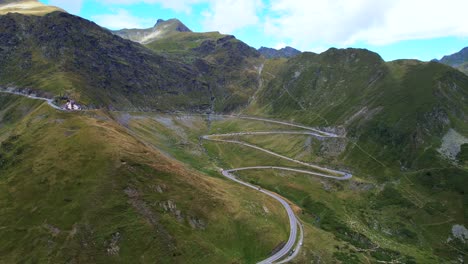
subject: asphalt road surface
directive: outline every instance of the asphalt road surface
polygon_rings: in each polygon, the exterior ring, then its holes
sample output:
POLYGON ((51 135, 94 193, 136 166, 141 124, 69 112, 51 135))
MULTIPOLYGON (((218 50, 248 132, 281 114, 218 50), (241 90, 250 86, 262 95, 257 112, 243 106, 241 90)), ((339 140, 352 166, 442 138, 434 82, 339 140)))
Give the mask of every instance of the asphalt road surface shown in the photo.
POLYGON ((31 95, 26 94, 18 92, 11 91, 5 90, 0 90, 0 92, 10 94, 18 95, 32 99, 46 101, 49 105, 55 109, 64 111, 64 109, 54 104, 52 99, 41 97, 36 96, 31 94, 31 95))
MULTIPOLYGON (((222 174, 229 179, 243 185, 265 194, 280 202, 285 209, 288 215, 290 227, 290 234, 287 242, 278 252, 259 262, 259 264, 280 263, 285 263, 290 261, 298 255, 303 243, 304 234, 302 225, 287 201, 286 201, 278 195, 274 193, 236 178, 231 172, 246 170, 262 170, 269 169, 289 171, 317 176, 337 180, 349 180, 353 175, 349 173, 327 168, 293 159, 262 148, 251 144, 235 140, 225 140, 219 138, 247 135, 253 135, 262 136, 275 134, 308 135, 319 137, 341 137, 332 133, 319 130, 311 127, 280 121, 262 118, 243 116, 225 116, 230 117, 274 123, 303 129, 307 131, 270 131, 248 132, 242 132, 222 134, 205 135, 201 137, 206 140, 225 143, 237 144, 261 151, 271 155, 277 157, 317 170, 322 171, 323 173, 301 169, 273 166, 256 166, 230 169, 228 170, 222 170, 222 174)), ((45 101, 56 110, 65 110, 54 104, 52 99, 6 90, 0 90, 0 92, 24 96, 32 99, 45 101)))
MULTIPOLYGON (((237 168, 226 170, 222 169, 222 174, 229 179, 243 185, 265 194, 280 202, 285 209, 288 215, 290 227, 290 232, 288 240, 284 246, 279 251, 265 259, 259 262, 260 264, 275 263, 285 263, 290 261, 298 255, 303 243, 304 234, 302 225, 286 200, 274 193, 263 189, 258 186, 245 182, 239 179, 232 174, 233 172, 247 170, 281 170, 307 174, 320 177, 337 180, 347 180, 353 177, 351 173, 323 167, 297 160, 251 144, 236 140, 221 139, 225 137, 231 137, 247 135, 251 135, 262 136, 276 134, 305 135, 309 135, 322 138, 327 137, 336 138, 341 136, 332 133, 319 130, 311 127, 279 121, 261 118, 241 116, 237 116, 239 118, 274 123, 303 129, 306 131, 270 131, 248 132, 241 132, 221 134, 215 134, 202 136, 202 139, 215 142, 236 144, 251 148, 268 154, 286 160, 314 169, 314 171, 302 169, 274 166, 256 166, 237 168)), ((230 117, 237 117, 235 116, 227 116, 230 117)))

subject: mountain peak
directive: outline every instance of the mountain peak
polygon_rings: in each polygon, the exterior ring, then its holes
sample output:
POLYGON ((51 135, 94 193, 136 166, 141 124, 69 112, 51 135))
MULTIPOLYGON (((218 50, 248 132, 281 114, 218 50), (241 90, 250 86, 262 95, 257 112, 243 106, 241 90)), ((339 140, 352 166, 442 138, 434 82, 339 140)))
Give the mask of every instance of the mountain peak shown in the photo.
POLYGON ((154 27, 155 27, 160 24, 165 22, 165 20, 163 19, 158 19, 157 22, 154 27))
POLYGON ((156 24, 155 24, 154 28, 164 26, 169 28, 169 30, 171 30, 181 32, 191 32, 191 30, 179 20, 175 18, 173 18, 168 20, 158 19, 156 24))
POLYGON ((154 27, 145 29, 125 29, 113 31, 113 33, 123 38, 132 40, 132 41, 141 43, 143 44, 148 43, 172 33, 177 32, 193 32, 179 20, 174 18, 168 20, 158 19, 154 27))

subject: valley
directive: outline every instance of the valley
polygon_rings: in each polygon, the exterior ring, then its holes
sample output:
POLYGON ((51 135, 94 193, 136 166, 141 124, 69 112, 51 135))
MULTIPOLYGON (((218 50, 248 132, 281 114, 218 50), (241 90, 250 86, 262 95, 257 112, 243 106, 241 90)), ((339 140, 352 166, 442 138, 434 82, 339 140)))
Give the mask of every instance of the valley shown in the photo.
POLYGON ((427 62, 409 59, 386 61, 376 53, 363 48, 329 49, 320 53, 304 52, 288 47, 282 49, 254 48, 232 35, 216 32, 195 32, 177 19, 157 20, 153 27, 110 30, 88 20, 34 0, 7 0, 0 3, 0 263, 321 263, 465 263, 468 252, 468 197, 468 77, 465 73, 466 49, 442 59, 427 62), (71 110, 76 103, 78 111, 63 110, 66 102, 71 110))
MULTIPOLYGON (((256 117, 228 115, 212 115, 136 113, 116 111, 104 115, 109 121, 114 120, 120 128, 121 132, 137 139, 147 147, 159 151, 167 158, 180 161, 191 170, 197 170, 213 179, 223 180, 219 168, 240 168, 238 169, 224 169, 222 175, 256 190, 270 194, 269 190, 286 198, 283 202, 292 205, 291 209, 294 213, 281 229, 289 225, 296 225, 295 215, 300 217, 302 224, 297 225, 303 230, 297 235, 287 228, 281 238, 277 239, 275 244, 288 240, 284 247, 288 250, 279 251, 285 258, 295 245, 294 255, 298 263, 305 259, 315 258, 325 260, 340 259, 359 262, 369 259, 400 261, 431 262, 428 253, 415 248, 409 248, 405 238, 401 240, 389 240, 383 232, 366 228, 369 214, 376 215, 367 207, 384 209, 397 202, 412 210, 419 208, 426 210, 427 203, 432 204, 430 208, 437 208, 435 203, 425 195, 425 191, 413 189, 414 184, 408 177, 410 173, 388 186, 370 178, 366 174, 358 173, 352 178, 349 172, 345 173, 329 167, 350 169, 344 164, 325 157, 316 151, 326 145, 329 153, 344 153, 351 143, 341 136, 312 127, 256 117), (315 237, 320 237, 327 242, 316 243, 315 237), (342 179, 349 179, 350 183, 333 182, 342 179), (350 206, 358 211, 352 212, 345 208, 350 206), (361 195, 371 200, 363 201, 361 195), (345 223, 337 219, 348 219, 345 223), (396 252, 406 252, 405 256, 396 252), (311 166, 310 162, 320 164, 311 166), (293 243, 298 239, 305 241, 293 243), (391 197, 382 196, 382 192, 391 197), (335 236, 328 236, 330 231, 335 236), (396 191, 400 197, 394 196, 396 191), (316 199, 310 200, 310 195, 316 199)), ((456 218, 437 211, 442 209, 430 209, 435 226, 453 223, 456 218)), ((396 228, 387 225, 396 220, 385 219, 389 213, 394 215, 395 209, 387 209, 377 223, 384 228, 396 228)), ((271 214, 272 210, 281 210, 273 200, 268 207, 260 206, 263 216, 271 214)), ((102 114, 94 115, 100 110, 92 110, 68 115, 92 115, 100 122, 102 114)), ((268 253, 256 256, 257 262, 265 258, 268 253)), ((179 213, 167 207, 168 212, 176 217, 179 213)), ((409 229, 401 229, 414 237, 415 233, 409 229)), ((125 189, 133 197, 134 189, 125 189)), ((430 224, 417 232, 434 227, 430 224)), ((24 95, 5 95, 9 97, 21 97, 24 95)), ((422 223, 427 223, 424 219, 416 220, 422 223)), ((25 100, 38 101, 27 97, 25 100)), ((48 104, 50 99, 43 98, 48 104)), ((247 204, 253 201, 244 200, 247 204)))

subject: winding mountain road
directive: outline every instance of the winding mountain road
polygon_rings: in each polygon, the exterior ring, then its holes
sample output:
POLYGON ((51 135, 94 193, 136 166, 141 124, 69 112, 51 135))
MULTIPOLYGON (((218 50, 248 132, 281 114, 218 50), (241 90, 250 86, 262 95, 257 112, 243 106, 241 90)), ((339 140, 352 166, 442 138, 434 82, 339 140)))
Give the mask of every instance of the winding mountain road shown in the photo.
POLYGON ((40 100, 45 101, 49 104, 48 105, 55 109, 63 111, 65 110, 62 107, 58 106, 53 103, 53 99, 45 98, 46 97, 41 97, 30 94, 26 94, 24 93, 7 90, 0 90, 1 93, 5 93, 10 94, 17 95, 25 97, 36 100, 40 100))
MULTIPOLYGON (((266 170, 264 169, 289 171, 337 180, 348 180, 353 176, 349 173, 327 168, 297 160, 251 144, 235 140, 220 139, 224 137, 231 137, 249 135, 254 135, 261 136, 277 134, 302 135, 309 135, 317 137, 321 137, 338 138, 338 135, 332 133, 319 130, 311 127, 263 118, 244 116, 221 116, 224 117, 237 118, 279 124, 303 129, 306 131, 270 131, 248 132, 243 132, 220 134, 215 134, 202 136, 202 139, 209 141, 242 145, 297 164, 324 172, 324 173, 293 168, 274 166, 256 166, 237 168, 226 170, 222 170, 222 175, 231 180, 265 194, 280 202, 285 209, 288 215, 290 227, 290 234, 287 242, 280 250, 266 259, 259 262, 259 264, 282 263, 289 262, 297 256, 302 246, 304 235, 303 227, 289 204, 282 197, 277 194, 241 180, 232 174, 233 172, 247 170, 266 170)), ((23 96, 32 99, 45 101, 52 107, 57 110, 64 111, 64 109, 54 104, 52 99, 37 96, 8 90, 0 89, 0 93, 5 93, 23 96)))
POLYGON ((290 227, 290 232, 288 240, 284 246, 277 252, 266 259, 259 262, 259 264, 278 263, 285 263, 290 261, 296 257, 302 246, 304 234, 302 225, 289 204, 282 197, 277 194, 261 188, 255 185, 242 181, 231 173, 238 171, 267 169, 274 170, 280 170, 294 172, 342 181, 352 178, 352 174, 337 170, 326 168, 316 165, 297 160, 251 144, 236 140, 220 139, 224 137, 230 137, 250 135, 255 135, 260 136, 278 134, 301 135, 309 135, 319 137, 337 138, 341 136, 332 133, 319 130, 311 127, 279 121, 255 117, 239 116, 229 116, 238 118, 273 123, 303 129, 307 131, 273 131, 243 132, 205 135, 200 138, 209 141, 242 145, 294 163, 320 171, 320 172, 301 169, 275 166, 256 166, 237 168, 226 170, 222 169, 222 175, 231 180, 248 187, 263 193, 271 197, 280 202, 285 209, 288 215, 290 227), (296 246, 293 250, 294 244, 296 246))

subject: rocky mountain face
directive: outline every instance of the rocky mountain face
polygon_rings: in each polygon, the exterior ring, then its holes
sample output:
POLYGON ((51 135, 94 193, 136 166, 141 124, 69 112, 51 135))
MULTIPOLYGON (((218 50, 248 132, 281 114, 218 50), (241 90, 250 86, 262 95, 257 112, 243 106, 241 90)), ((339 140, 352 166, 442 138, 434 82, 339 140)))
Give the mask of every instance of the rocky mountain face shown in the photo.
POLYGON ((266 47, 262 47, 258 50, 264 57, 269 59, 278 58, 290 58, 298 55, 302 52, 298 50, 288 46, 287 47, 279 49, 268 48, 266 47))
POLYGON ((460 51, 454 54, 450 55, 444 56, 439 62, 453 67, 467 74, 468 74, 468 47, 467 47, 465 48, 464 48, 460 51))
POLYGON ((189 65, 168 59, 151 51, 136 43, 121 38, 84 19, 61 12, 54 12, 41 17, 12 14, 0 16, 0 83, 4 86, 10 85, 28 87, 50 91, 57 95, 69 94, 87 104, 123 109, 156 109, 167 111, 178 109, 201 111, 210 108, 211 96, 210 86, 199 80, 199 74, 196 69, 189 65))
POLYGON ((171 19, 166 21, 161 19, 159 19, 154 27, 146 29, 125 29, 113 31, 113 33, 123 38, 131 40, 135 42, 141 43, 143 44, 151 42, 164 37, 171 33, 176 32, 191 32, 191 30, 183 24, 183 23, 176 19, 171 19))
POLYGON ((159 40, 154 40, 146 45, 149 49, 136 42, 124 39, 84 19, 61 12, 54 12, 41 17, 10 14, 0 17, 0 47, 1 51, 0 85, 28 87, 44 90, 58 95, 68 95, 87 105, 117 109, 129 109, 171 111, 229 111, 246 104, 257 87, 258 80, 259 52, 231 36, 226 36, 215 33, 211 37, 199 36, 173 21, 158 22, 156 29, 166 28, 171 34, 160 40, 172 47, 172 43, 178 43, 180 35, 191 40, 184 41, 190 46, 184 56, 175 56, 158 47, 159 40), (198 38, 195 42, 193 36, 198 38))

